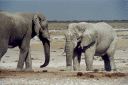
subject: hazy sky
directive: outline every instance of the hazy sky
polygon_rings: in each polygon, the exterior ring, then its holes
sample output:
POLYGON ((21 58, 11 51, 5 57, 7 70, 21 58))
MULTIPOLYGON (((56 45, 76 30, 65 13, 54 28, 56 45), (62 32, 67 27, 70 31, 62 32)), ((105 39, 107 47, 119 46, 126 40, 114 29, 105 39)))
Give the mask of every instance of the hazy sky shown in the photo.
POLYGON ((16 12, 36 12, 40 11, 41 12, 50 20, 128 20, 128 0, 0 0, 0 9, 3 10, 11 11, 16 12))

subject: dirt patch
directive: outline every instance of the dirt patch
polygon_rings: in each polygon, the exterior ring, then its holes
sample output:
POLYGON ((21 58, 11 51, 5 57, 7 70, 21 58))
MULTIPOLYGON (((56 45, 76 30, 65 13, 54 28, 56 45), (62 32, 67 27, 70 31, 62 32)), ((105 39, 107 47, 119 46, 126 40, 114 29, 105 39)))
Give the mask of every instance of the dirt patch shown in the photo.
POLYGON ((15 71, 5 70, 1 70, 0 73, 0 78, 9 78, 14 77, 12 78, 16 77, 14 78, 20 78, 18 77, 23 78, 31 78, 29 77, 33 78, 31 77, 45 78, 43 77, 48 78, 52 77, 56 78, 54 77, 58 78, 67 77, 72 77, 85 79, 90 78, 117 78, 124 77, 128 76, 128 73, 114 72, 113 73, 109 72, 76 72, 62 71, 48 71, 44 70, 40 71, 31 71, 27 72, 23 71, 21 72, 15 71))
POLYGON ((128 76, 128 73, 114 72, 115 73, 105 72, 85 72, 87 73, 78 72, 76 76, 77 77, 84 79, 87 78, 116 78, 128 76))

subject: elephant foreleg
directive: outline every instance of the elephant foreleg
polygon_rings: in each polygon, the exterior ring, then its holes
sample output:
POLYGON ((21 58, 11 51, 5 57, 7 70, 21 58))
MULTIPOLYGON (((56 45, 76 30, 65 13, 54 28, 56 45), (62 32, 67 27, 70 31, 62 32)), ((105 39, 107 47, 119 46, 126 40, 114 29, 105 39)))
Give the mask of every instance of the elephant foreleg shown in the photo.
POLYGON ((95 53, 96 45, 94 43, 94 45, 89 47, 89 48, 85 50, 85 55, 84 53, 85 57, 86 69, 88 71, 92 71, 93 69, 93 60, 95 53))
POLYGON ((32 69, 32 63, 31 56, 30 51, 31 53, 30 48, 25 59, 25 61, 26 71, 31 71, 32 69))
POLYGON ((22 50, 24 49, 20 49, 20 53, 19 60, 17 66, 17 71, 22 71, 23 69, 25 59, 28 52, 28 50, 26 49, 22 50))
POLYGON ((22 71, 23 69, 24 64, 25 60, 28 60, 28 62, 30 57, 26 57, 29 55, 29 49, 30 45, 29 47, 30 42, 29 39, 25 39, 25 41, 24 39, 22 43, 20 47, 19 45, 20 51, 19 60, 17 66, 17 71, 22 71))

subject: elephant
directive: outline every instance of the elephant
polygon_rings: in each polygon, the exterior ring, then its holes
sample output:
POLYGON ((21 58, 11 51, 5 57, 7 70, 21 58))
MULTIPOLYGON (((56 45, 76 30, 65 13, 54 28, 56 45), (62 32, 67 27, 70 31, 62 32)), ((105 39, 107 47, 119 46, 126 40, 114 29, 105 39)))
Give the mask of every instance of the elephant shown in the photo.
POLYGON ((25 70, 30 71, 32 70, 32 62, 30 52, 30 41, 33 37, 37 35, 41 41, 44 47, 45 59, 45 63, 40 66, 41 68, 47 66, 49 64, 50 58, 50 36, 48 28, 48 22, 46 18, 43 14, 39 13, 15 13, 9 12, 4 11, 0 12, 0 45, 0 61, 2 57, 5 53, 6 53, 8 48, 20 47, 19 48, 20 50, 18 63, 17 66, 17 71, 22 71, 23 69, 24 63, 25 65, 25 70))
POLYGON ((101 56, 104 61, 104 66, 106 71, 115 71, 116 69, 115 63, 114 60, 114 56, 116 48, 117 42, 117 36, 115 30, 108 24, 104 22, 93 23, 81 22, 79 23, 71 23, 68 25, 68 29, 65 34, 65 40, 66 38, 65 43, 66 61, 66 65, 68 70, 71 70, 72 68, 72 59, 73 61, 73 70, 78 71, 80 70, 81 54, 84 53, 86 66, 86 70, 89 71, 93 71, 93 62, 94 56, 101 56))

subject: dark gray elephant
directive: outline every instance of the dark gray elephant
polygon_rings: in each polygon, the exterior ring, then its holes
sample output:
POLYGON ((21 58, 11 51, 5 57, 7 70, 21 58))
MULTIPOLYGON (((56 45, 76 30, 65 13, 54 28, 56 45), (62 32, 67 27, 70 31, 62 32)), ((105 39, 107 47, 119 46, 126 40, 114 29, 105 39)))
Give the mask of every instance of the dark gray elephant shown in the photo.
POLYGON ((79 70, 80 68, 80 64, 82 51, 84 53, 85 57, 86 66, 86 70, 91 71, 93 70, 93 59, 94 55, 97 56, 101 56, 104 61, 105 70, 107 71, 116 70, 115 64, 114 61, 114 55, 116 47, 117 39, 116 33, 115 32, 111 26, 103 22, 94 24, 90 23, 87 23, 84 22, 80 23, 74 23, 70 24, 69 23, 68 30, 65 35, 66 37, 65 52, 66 50, 66 60, 67 68, 70 69, 71 69, 72 65, 72 58, 73 60, 73 66, 74 70, 79 70))
POLYGON ((45 63, 39 67, 44 67, 48 65, 50 58, 50 43, 49 39, 50 37, 48 29, 48 23, 46 19, 43 14, 37 13, 14 13, 4 12, 0 12, 0 44, 0 61, 2 57, 5 53, 6 53, 8 48, 13 48, 17 46, 19 47, 20 51, 19 60, 17 66, 17 70, 21 71, 22 70, 25 62, 26 70, 32 70, 32 62, 30 52, 30 41, 33 37, 37 35, 42 42, 42 43, 44 47, 45 59, 45 63))

